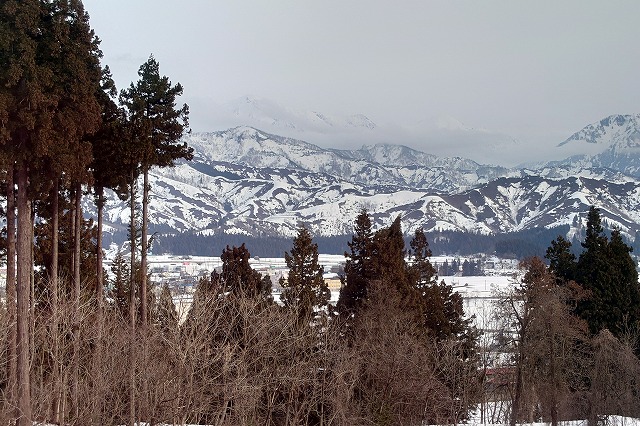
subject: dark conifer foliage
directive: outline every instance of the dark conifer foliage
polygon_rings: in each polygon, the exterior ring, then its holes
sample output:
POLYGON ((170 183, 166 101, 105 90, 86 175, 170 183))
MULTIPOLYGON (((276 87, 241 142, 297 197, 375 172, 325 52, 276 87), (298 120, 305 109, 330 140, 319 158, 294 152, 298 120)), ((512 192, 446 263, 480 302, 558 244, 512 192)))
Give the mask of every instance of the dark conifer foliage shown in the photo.
POLYGON ((212 274, 211 284, 214 288, 218 288, 220 292, 231 292, 238 296, 249 297, 265 297, 270 289, 265 289, 261 275, 250 266, 249 261, 251 254, 243 243, 240 247, 228 247, 222 252, 221 259, 223 264, 221 273, 212 274))
POLYGON ((297 235, 293 241, 293 246, 290 252, 285 252, 285 261, 289 270, 288 279, 281 278, 279 285, 283 288, 281 299, 285 307, 297 313, 300 322, 312 320, 315 312, 327 307, 330 296, 330 292, 323 278, 324 269, 318 262, 318 246, 313 242, 310 232, 304 227, 300 227, 297 235))
POLYGON ((621 240, 619 233, 614 231, 615 235, 611 242, 606 237, 601 221, 599 210, 592 206, 588 214, 585 240, 582 244, 584 250, 577 261, 577 282, 590 292, 592 296, 578 305, 577 313, 588 322, 591 332, 595 334, 604 328, 609 329, 615 336, 619 336, 630 328, 637 328, 639 319, 637 309, 630 306, 627 301, 637 301, 639 292, 637 270, 630 256, 631 249, 621 240))
POLYGON ((428 259, 433 255, 423 228, 418 228, 415 232, 414 236, 410 243, 410 248, 409 255, 411 263, 409 268, 412 275, 412 279, 419 288, 429 284, 434 283, 437 279, 437 271, 428 259))
POLYGON ((373 249, 372 258, 373 274, 376 280, 382 280, 396 285, 398 290, 401 295, 406 296, 411 292, 410 287, 414 284, 409 282, 407 274, 407 266, 405 260, 406 253, 401 224, 401 219, 399 215, 388 228, 383 228, 375 232, 373 239, 373 249))
POLYGON ((140 68, 138 72, 140 79, 120 94, 120 101, 126 109, 131 131, 131 142, 137 152, 139 161, 143 170, 156 166, 162 167, 173 166, 179 158, 191 159, 193 150, 184 142, 179 141, 188 126, 189 107, 185 104, 181 108, 176 108, 176 99, 184 93, 181 84, 172 85, 168 77, 160 75, 159 64, 152 55, 140 68))
POLYGON ((162 287, 156 307, 155 314, 155 321, 164 333, 168 333, 175 332, 178 328, 178 313, 172 298, 171 292, 167 284, 162 287))
MULTIPOLYGON (((32 268, 31 251, 31 202, 36 193, 47 192, 46 185, 64 173, 72 182, 86 182, 89 178, 85 168, 91 158, 91 152, 82 140, 86 134, 95 131, 100 120, 98 103, 93 96, 100 74, 98 41, 91 30, 81 0, 46 2, 28 0, 24 1, 5 1, 0 4, 0 127, 3 154, 16 166, 18 191, 17 204, 17 256, 18 260, 17 287, 18 368, 19 392, 17 406, 22 414, 18 424, 30 424, 31 410, 29 399, 28 365, 29 361, 27 328, 30 300, 29 285, 32 268)), ((79 247, 76 243, 75 277, 78 276, 79 261, 77 257, 79 247)), ((75 299, 79 300, 79 288, 76 284, 75 299)))
POLYGON ((569 284, 574 280, 590 295, 577 302, 576 313, 588 323, 591 333, 595 334, 606 328, 616 337, 632 334, 640 329, 640 287, 635 262, 631 256, 632 248, 623 241, 619 230, 614 229, 608 239, 602 221, 599 210, 592 205, 588 213, 585 240, 581 243, 583 251, 577 260, 572 251, 572 245, 561 236, 552 241, 551 245, 547 250, 546 258, 550 261, 549 269, 561 284, 569 284))
MULTIPOLYGON (((461 295, 453 290, 453 287, 442 282, 438 283, 437 272, 430 262, 431 252, 424 230, 420 228, 416 230, 413 238, 410 243, 411 250, 409 259, 411 263, 408 267, 411 285, 416 294, 417 300, 417 309, 421 317, 419 321, 429 335, 440 341, 448 339, 454 339, 463 343, 465 357, 471 356, 475 347, 478 336, 470 318, 466 318, 461 295)), ((471 266, 477 263, 465 260, 469 274, 475 272, 471 266)), ((454 265, 457 269, 457 261, 453 260, 454 265)), ((463 263, 463 273, 465 268, 463 263)))
POLYGON ((115 306, 123 317, 127 317, 129 310, 130 278, 130 265, 127 261, 122 251, 119 251, 114 258, 111 265, 111 274, 112 278, 109 282, 110 292, 109 290, 110 298, 112 299, 115 306))
POLYGON ((551 242, 551 246, 547 249, 545 257, 550 262, 549 266, 550 272, 552 272, 557 279, 567 282, 576 278, 576 257, 571 250, 572 246, 571 242, 567 241, 563 236, 559 236, 551 242))
MULTIPOLYGON (((177 159, 192 159, 194 150, 180 140, 188 126, 189 107, 185 104, 180 108, 176 108, 176 99, 184 93, 181 84, 172 85, 168 77, 160 75, 159 64, 152 55, 139 69, 138 74, 140 78, 136 84, 131 84, 129 88, 121 92, 120 100, 127 112, 129 134, 133 156, 143 176, 142 216, 141 235, 141 268, 147 270, 148 238, 147 240, 149 190, 148 175, 150 169, 155 166, 162 167, 174 166, 177 159)), ((146 288, 146 278, 143 273, 140 296, 142 300, 141 307, 143 325, 147 323, 146 288)), ((132 179, 129 185, 134 185, 136 181, 132 179)), ((138 177, 133 173, 131 177, 138 177)))
POLYGON ((339 300, 337 306, 340 313, 348 316, 354 313, 367 296, 367 288, 371 280, 375 278, 372 255, 373 255, 373 234, 371 220, 366 209, 362 209, 356 219, 354 229, 354 234, 348 244, 351 253, 344 252, 346 258, 345 267, 345 274, 341 279, 343 284, 340 293, 339 300))

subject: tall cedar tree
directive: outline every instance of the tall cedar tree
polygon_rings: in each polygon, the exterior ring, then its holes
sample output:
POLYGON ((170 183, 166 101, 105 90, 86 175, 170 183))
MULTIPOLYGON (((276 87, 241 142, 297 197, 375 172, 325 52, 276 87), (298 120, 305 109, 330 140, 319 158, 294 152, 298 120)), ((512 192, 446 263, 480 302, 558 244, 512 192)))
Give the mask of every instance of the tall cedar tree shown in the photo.
POLYGON ((3 152, 16 166, 17 204, 17 286, 16 290, 17 316, 17 368, 18 392, 16 404, 19 414, 18 425, 31 424, 28 333, 29 299, 29 284, 32 267, 31 254, 31 204, 29 196, 43 169, 42 164, 56 164, 68 175, 78 179, 91 156, 80 142, 84 135, 95 130, 99 121, 99 108, 93 95, 99 63, 98 43, 88 24, 88 16, 79 0, 42 2, 34 0, 14 1, 8 0, 0 3, 0 137, 3 152))
MULTIPOLYGON (((96 305, 96 314, 97 333, 95 337, 94 354, 94 370, 98 368, 98 364, 102 356, 102 337, 104 293, 103 250, 102 245, 103 213, 106 202, 105 188, 109 188, 115 191, 121 199, 126 199, 128 171, 127 161, 122 161, 126 138, 124 114, 122 110, 116 103, 117 90, 108 67, 104 67, 100 84, 96 89, 96 97, 101 108, 101 125, 97 132, 87 139, 92 148, 93 159, 90 166, 93 178, 94 200, 97 210, 97 228, 95 273, 97 277, 94 290, 96 305)), ((100 418, 93 418, 92 422, 96 424, 102 423, 100 418)), ((93 398, 99 398, 93 394, 93 398)))
POLYGON ((591 292, 591 297, 580 302, 577 308, 577 314, 588 322, 591 333, 595 334, 606 328, 615 336, 619 337, 629 331, 637 330, 640 320, 639 304, 640 300, 640 287, 638 283, 638 275, 632 258, 630 254, 631 248, 622 241, 619 231, 613 231, 610 242, 606 236, 601 221, 600 210, 592 206, 588 212, 586 235, 582 245, 584 249, 577 262, 577 281, 587 290, 591 292))
POLYGON ((243 296, 252 298, 257 297, 267 297, 266 292, 271 290, 265 288, 261 275, 250 266, 249 261, 251 255, 243 243, 240 247, 226 247, 221 255, 222 265, 222 270, 221 274, 213 273, 211 281, 212 288, 217 289, 218 292, 231 292, 238 296, 243 296))
POLYGON ((576 279, 576 256, 571 251, 572 244, 562 236, 559 236, 551 242, 551 246, 546 250, 545 258, 549 260, 549 269, 560 282, 568 283, 566 282, 576 279))
MULTIPOLYGON (((132 142, 136 150, 136 157, 139 161, 143 178, 141 267, 144 272, 147 268, 148 241, 147 237, 148 217, 148 198, 149 192, 148 173, 152 166, 166 167, 174 165, 177 159, 192 159, 194 150, 185 143, 178 143, 188 126, 189 107, 185 104, 180 108, 176 108, 176 99, 184 93, 181 84, 172 85, 168 78, 160 75, 158 62, 151 56, 139 69, 138 74, 140 78, 136 84, 131 84, 129 88, 121 93, 120 99, 127 111, 130 124, 132 142)), ((146 274, 143 273, 140 288, 142 323, 147 324, 146 287, 146 274)))
POLYGON ((293 241, 291 252, 285 252, 285 261, 289 270, 287 279, 281 278, 279 284, 284 289, 281 295, 281 300, 286 308, 293 310, 297 315, 300 324, 308 323, 313 317, 315 312, 327 307, 330 297, 330 292, 323 277, 324 269, 318 262, 318 246, 314 243, 308 230, 302 225, 293 241))
POLYGON ((373 236, 371 220, 366 209, 362 209, 356 219, 352 239, 348 244, 351 253, 344 253, 346 259, 344 271, 345 275, 341 278, 342 282, 342 286, 337 307, 341 314, 348 316, 354 313, 360 306, 367 296, 367 289, 370 282, 375 278, 372 261, 373 249, 373 236))
POLYGON ((418 290, 423 289, 437 282, 437 272, 429 260, 432 254, 427 238, 424 232, 423 228, 417 228, 410 243, 410 250, 409 252, 411 263, 409 270, 410 279, 418 290))
POLYGON ((102 118, 101 125, 96 133, 87 138, 92 148, 93 158, 90 167, 93 177, 94 198, 97 210, 97 217, 98 239, 96 244, 97 254, 96 274, 99 278, 95 290, 99 310, 101 310, 104 287, 102 280, 102 243, 103 213, 106 202, 105 187, 114 190, 122 200, 126 197, 127 189, 128 168, 122 159, 126 134, 124 128, 124 116, 123 112, 116 103, 117 91, 109 68, 105 67, 102 71, 102 78, 100 86, 96 89, 96 97, 100 105, 102 118))
POLYGON ((401 296, 405 298, 410 296, 412 289, 411 283, 407 280, 407 266, 405 260, 406 253, 401 225, 401 219, 399 215, 388 228, 383 228, 375 232, 373 239, 373 251, 372 260, 374 275, 375 279, 395 284, 401 296))

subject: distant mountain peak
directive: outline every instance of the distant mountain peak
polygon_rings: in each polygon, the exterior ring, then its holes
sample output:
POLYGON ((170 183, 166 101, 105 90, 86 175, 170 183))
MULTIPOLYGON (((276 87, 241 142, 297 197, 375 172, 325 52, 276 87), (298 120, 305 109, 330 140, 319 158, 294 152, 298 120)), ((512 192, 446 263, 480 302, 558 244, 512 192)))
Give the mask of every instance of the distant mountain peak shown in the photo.
POLYGON ((572 143, 585 143, 599 145, 605 149, 609 148, 620 149, 640 147, 640 114, 630 114, 626 115, 616 114, 607 117, 595 123, 590 124, 572 135, 567 139, 558 145, 560 147, 572 143))
POLYGON ((377 128, 376 124, 364 114, 355 114, 347 116, 331 115, 315 110, 296 110, 281 105, 271 100, 249 95, 247 95, 227 103, 225 107, 238 124, 244 124, 265 129, 269 131, 288 136, 299 137, 308 133, 331 134, 336 133, 373 130, 377 128))

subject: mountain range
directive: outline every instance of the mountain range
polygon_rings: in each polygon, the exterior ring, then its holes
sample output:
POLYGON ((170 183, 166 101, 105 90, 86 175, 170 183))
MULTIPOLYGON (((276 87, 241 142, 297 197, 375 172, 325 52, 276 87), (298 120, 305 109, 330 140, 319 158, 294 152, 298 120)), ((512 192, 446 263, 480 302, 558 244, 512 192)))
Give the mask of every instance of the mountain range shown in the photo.
MULTIPOLYGON (((599 207, 606 225, 618 227, 632 241, 640 229, 640 115, 614 115, 587 126, 559 144, 585 145, 585 151, 598 146, 597 153, 574 156, 563 160, 511 168, 482 164, 459 157, 439 157, 400 145, 381 144, 365 145, 358 149, 328 149, 300 140, 271 134, 253 127, 241 126, 217 132, 188 134, 183 138, 194 150, 194 160, 180 162, 174 168, 154 169, 151 174, 150 229, 161 234, 189 232, 205 235, 235 234, 255 237, 294 236, 299 225, 306 225, 315 236, 351 235, 355 216, 365 207, 370 214, 375 228, 387 225, 397 216, 401 216, 404 231, 409 234, 421 226, 428 232, 449 230, 488 235, 569 225, 569 237, 581 233, 590 204, 599 207)), ((129 220, 128 206, 111 196, 104 213, 108 231, 121 236, 129 220)))

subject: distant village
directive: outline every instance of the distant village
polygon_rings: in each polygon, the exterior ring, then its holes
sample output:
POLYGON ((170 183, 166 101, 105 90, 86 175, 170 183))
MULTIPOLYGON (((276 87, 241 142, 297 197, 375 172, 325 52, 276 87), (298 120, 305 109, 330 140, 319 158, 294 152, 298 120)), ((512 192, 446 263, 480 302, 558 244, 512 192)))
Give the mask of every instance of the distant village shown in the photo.
MULTIPOLYGON (((518 272, 518 260, 486 256, 463 257, 455 256, 435 256, 430 259, 432 264, 438 271, 439 279, 450 285, 463 296, 467 317, 475 315, 477 322, 481 311, 485 310, 488 301, 494 298, 496 290, 513 284, 517 281, 515 277, 518 272), (467 273, 473 271, 473 276, 467 273)), ((180 317, 184 318, 189 309, 198 283, 201 278, 209 277, 214 270, 221 271, 222 263, 220 257, 165 255, 149 256, 150 279, 157 292, 165 285, 169 286, 180 317)), ((271 277, 273 298, 278 301, 282 289, 279 284, 281 278, 287 279, 288 268, 283 258, 261 258, 256 256, 249 260, 252 268, 263 275, 271 277)), ((321 255, 318 260, 325 270, 324 278, 331 292, 331 303, 337 302, 341 286, 340 276, 343 272, 345 257, 341 255, 321 255)), ((104 264, 109 271, 110 262, 109 256, 104 264)), ((483 328, 481 323, 478 323, 479 328, 483 328)))

